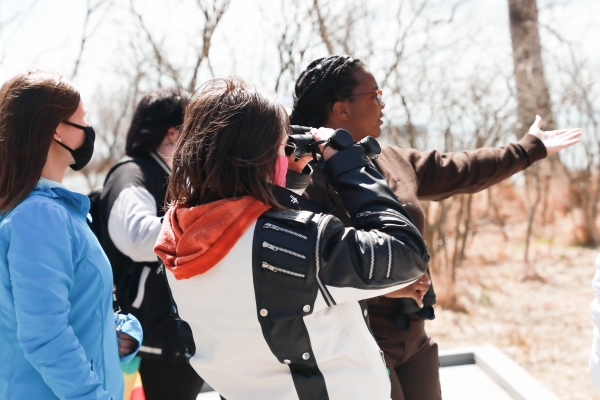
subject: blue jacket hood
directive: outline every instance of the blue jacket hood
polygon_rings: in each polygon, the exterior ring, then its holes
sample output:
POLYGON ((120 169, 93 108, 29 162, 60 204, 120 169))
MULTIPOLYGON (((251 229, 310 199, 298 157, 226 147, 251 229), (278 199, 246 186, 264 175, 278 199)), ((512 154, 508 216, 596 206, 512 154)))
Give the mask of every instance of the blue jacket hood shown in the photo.
POLYGON ((42 177, 30 195, 37 195, 54 199, 63 203, 71 208, 79 214, 85 217, 88 215, 90 207, 90 202, 88 197, 82 194, 70 191, 60 184, 56 182, 43 178, 42 177))

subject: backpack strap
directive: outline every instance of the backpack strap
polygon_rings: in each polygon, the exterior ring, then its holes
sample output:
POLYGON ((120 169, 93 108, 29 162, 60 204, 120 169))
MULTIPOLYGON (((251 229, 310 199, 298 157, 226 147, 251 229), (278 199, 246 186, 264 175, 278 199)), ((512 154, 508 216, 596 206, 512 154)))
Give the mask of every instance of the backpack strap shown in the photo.
POLYGON ((105 185, 109 178, 116 169, 122 165, 131 162, 135 160, 131 157, 127 156, 125 156, 114 165, 112 166, 106 176, 104 181, 104 185, 105 185))

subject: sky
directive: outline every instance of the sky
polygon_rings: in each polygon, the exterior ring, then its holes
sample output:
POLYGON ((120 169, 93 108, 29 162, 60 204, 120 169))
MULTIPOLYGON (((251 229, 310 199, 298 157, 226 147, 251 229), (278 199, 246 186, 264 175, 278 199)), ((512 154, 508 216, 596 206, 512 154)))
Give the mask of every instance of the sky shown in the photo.
MULTIPOLYGON (((0 81, 4 82, 16 73, 32 67, 48 68, 70 77, 80 47, 87 0, 0 0, 0 81)), ((210 57, 216 75, 234 73, 272 89, 278 68, 278 53, 273 33, 275 25, 284 23, 279 0, 231 0, 231 5, 214 34, 210 57)), ((449 69, 457 76, 471 76, 483 67, 496 68, 508 77, 512 72, 512 65, 507 0, 470 0, 460 7, 451 25, 442 26, 432 32, 431 41, 455 54, 446 54, 429 77, 433 82, 444 77, 449 69)), ((93 32, 87 42, 75 82, 80 88, 84 102, 92 106, 99 91, 108 92, 122 90, 130 83, 122 73, 130 68, 129 39, 138 29, 128 12, 129 0, 115 0, 111 13, 95 13, 89 21, 93 32)), ((542 45, 557 58, 567 57, 552 31, 576 45, 576 53, 590 61, 591 65, 600 66, 600 0, 539 0, 542 45)), ((155 37, 164 39, 163 44, 171 61, 180 66, 192 65, 191 52, 203 21, 192 0, 135 0, 134 4, 155 37)), ((388 11, 390 0, 370 0, 369 4, 380 11, 361 27, 367 31, 364 36, 375 37, 376 55, 369 60, 371 68, 380 79, 380 68, 389 56, 387 51, 396 38, 395 27, 397 23, 388 11)), ((440 18, 449 15, 449 0, 431 0, 440 18)), ((324 46, 316 44, 310 51, 311 58, 303 61, 302 69, 312 59, 326 54, 324 46)), ((279 96, 284 105, 291 106, 291 94, 289 90, 280 91, 279 96)), ((201 69, 199 82, 209 79, 212 75, 205 63, 201 69)), ((387 118, 394 118, 396 105, 391 98, 386 111, 387 118)), ((547 67, 546 75, 550 85, 558 85, 552 69, 547 67)), ((333 0, 334 6, 343 7, 348 3, 344 0, 333 0)), ((418 50, 420 42, 416 39, 408 44, 418 50)), ((592 73, 590 80, 600 76, 600 68, 592 73)), ((425 122, 429 117, 425 111, 420 117, 425 122)))
MULTIPOLYGON (((69 75, 78 52, 86 9, 86 0, 0 0, 0 21, 25 8, 17 23, 10 25, 0 33, 0 48, 2 59, 0 66, 0 80, 4 81, 21 70, 35 66, 45 67, 69 75)), ((211 51, 211 60, 216 73, 234 72, 267 85, 273 84, 272 65, 278 60, 275 45, 269 37, 269 30, 265 18, 276 20, 279 2, 275 0, 232 0, 230 8, 215 33, 215 45, 211 51)), ((90 96, 98 86, 118 81, 119 58, 126 43, 123 38, 134 27, 124 8, 128 1, 118 0, 122 7, 103 17, 102 23, 86 44, 86 49, 76 81, 85 96, 90 96)), ((458 24, 453 25, 450 32, 440 33, 446 39, 455 35, 462 38, 470 32, 476 32, 473 41, 481 37, 481 53, 471 55, 475 57, 505 57, 510 51, 507 0, 472 0, 459 9, 458 24)), ((579 0, 545 1, 539 0, 541 21, 549 20, 552 27, 571 40, 582 43, 584 51, 597 59, 600 53, 600 0, 579 0)), ((196 32, 200 15, 189 7, 190 2, 181 0, 147 0, 136 3, 136 8, 142 12, 146 21, 157 36, 168 35, 170 52, 177 58, 185 59, 189 55, 178 51, 178 47, 187 48, 196 32)), ((381 41, 392 40, 381 32, 381 41)), ((92 18, 91 25, 97 25, 98 19, 92 18)), ((203 71, 205 79, 209 77, 208 71, 203 71)), ((440 6, 440 13, 449 11, 440 6)))

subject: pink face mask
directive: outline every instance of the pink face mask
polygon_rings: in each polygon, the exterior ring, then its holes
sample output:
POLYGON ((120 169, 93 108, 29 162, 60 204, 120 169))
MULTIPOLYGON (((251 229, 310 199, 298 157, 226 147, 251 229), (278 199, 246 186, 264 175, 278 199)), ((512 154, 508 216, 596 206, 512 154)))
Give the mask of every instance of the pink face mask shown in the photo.
POLYGON ((285 156, 278 156, 275 167, 275 175, 273 181, 274 184, 281 187, 285 187, 286 183, 286 176, 288 168, 288 158, 285 156))

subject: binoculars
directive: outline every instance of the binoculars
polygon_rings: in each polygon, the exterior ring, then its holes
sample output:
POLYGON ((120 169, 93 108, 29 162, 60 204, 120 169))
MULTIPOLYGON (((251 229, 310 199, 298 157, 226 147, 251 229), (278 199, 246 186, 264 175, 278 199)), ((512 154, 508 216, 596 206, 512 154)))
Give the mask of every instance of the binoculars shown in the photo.
MULTIPOLYGON (((308 132, 313 128, 304 126, 290 125, 292 133, 288 138, 288 142, 285 148, 286 156, 292 156, 299 158, 309 155, 313 153, 311 148, 315 141, 312 135, 308 132)), ((329 140, 333 149, 340 150, 349 147, 355 144, 350 133, 344 129, 337 129, 329 140)), ((371 159, 376 159, 381 152, 381 147, 375 138, 368 136, 357 143, 363 148, 367 156, 371 159)))

